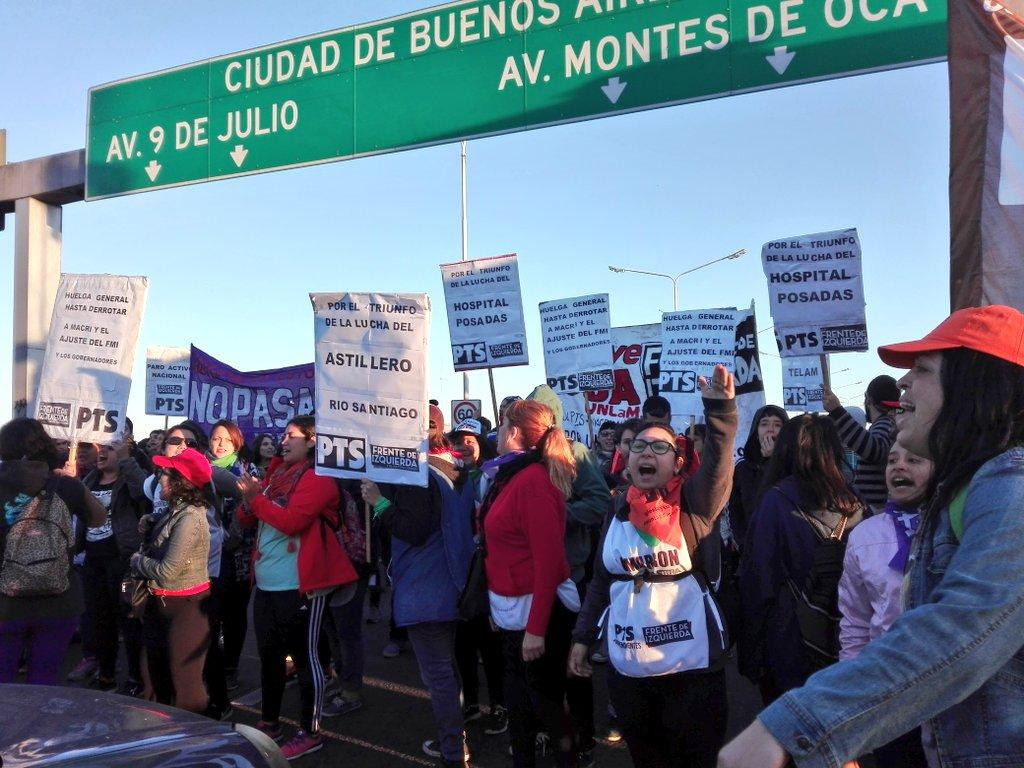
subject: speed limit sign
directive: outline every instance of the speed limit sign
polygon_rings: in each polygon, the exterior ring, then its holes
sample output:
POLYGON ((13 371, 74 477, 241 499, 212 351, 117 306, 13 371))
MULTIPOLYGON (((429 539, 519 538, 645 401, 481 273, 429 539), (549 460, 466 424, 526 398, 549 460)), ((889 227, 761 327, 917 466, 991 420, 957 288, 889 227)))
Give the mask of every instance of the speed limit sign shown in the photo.
POLYGON ((479 419, 481 411, 482 401, 478 399, 468 400, 465 399, 461 400, 451 400, 452 421, 453 427, 463 421, 469 419, 479 419))

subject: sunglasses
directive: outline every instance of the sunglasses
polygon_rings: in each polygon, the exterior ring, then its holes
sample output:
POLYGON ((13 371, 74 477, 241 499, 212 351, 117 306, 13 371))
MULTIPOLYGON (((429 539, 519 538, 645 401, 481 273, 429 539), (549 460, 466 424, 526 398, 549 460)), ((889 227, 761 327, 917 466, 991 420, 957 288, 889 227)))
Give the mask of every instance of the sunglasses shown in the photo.
POLYGON ((197 448, 199 444, 195 439, 189 438, 185 438, 176 436, 166 438, 166 445, 177 446, 183 443, 190 448, 197 448))
POLYGON ((675 450, 675 446, 671 443, 660 440, 650 441, 634 438, 629 447, 630 452, 640 454, 648 447, 657 455, 662 455, 675 450))

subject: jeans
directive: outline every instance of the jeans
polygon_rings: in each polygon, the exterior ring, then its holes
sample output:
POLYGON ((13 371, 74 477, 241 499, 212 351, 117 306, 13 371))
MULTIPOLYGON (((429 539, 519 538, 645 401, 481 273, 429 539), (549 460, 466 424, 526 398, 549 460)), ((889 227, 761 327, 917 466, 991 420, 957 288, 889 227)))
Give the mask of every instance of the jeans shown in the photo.
POLYGON ((329 609, 323 625, 329 641, 336 672, 343 692, 349 694, 357 694, 362 690, 364 665, 363 622, 362 618, 363 606, 367 590, 368 577, 364 576, 356 583, 356 591, 350 600, 340 607, 329 609))
POLYGON ((14 683, 23 648, 27 650, 27 684, 57 685, 60 665, 66 653, 78 622, 78 617, 13 620, 0 622, 0 683, 14 683))
POLYGON ((430 693, 432 707, 439 732, 439 739, 442 756, 445 760, 462 762, 464 755, 464 727, 461 702, 461 687, 454 656, 456 622, 428 622, 408 625, 408 634, 420 668, 422 680, 430 693))
POLYGON ((719 750, 724 743, 728 716, 725 675, 724 671, 695 674, 680 673, 653 677, 625 677, 609 666, 607 678, 610 700, 615 709, 619 729, 628 747, 634 764, 648 768, 714 768, 719 750))

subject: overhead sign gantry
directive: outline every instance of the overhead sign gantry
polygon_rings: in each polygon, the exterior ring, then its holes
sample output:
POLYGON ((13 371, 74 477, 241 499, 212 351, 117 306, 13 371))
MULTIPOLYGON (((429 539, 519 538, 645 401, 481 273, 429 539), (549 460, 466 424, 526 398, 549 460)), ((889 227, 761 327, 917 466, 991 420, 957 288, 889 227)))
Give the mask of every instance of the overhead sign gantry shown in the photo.
POLYGON ((86 199, 94 199, 491 135, 847 75, 943 60, 947 57, 946 0, 467 0, 212 59, 92 88, 89 93, 86 199))

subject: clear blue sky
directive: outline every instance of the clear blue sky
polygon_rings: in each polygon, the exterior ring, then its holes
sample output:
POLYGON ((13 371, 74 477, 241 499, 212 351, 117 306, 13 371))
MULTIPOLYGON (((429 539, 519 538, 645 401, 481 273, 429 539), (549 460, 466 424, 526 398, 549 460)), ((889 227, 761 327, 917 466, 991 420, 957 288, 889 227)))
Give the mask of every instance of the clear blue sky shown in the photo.
MULTIPOLYGON (((536 305, 543 300, 608 291, 614 326, 654 322, 672 305, 669 281, 608 272, 610 264, 674 273, 745 246, 749 255, 701 271, 681 281, 680 308, 744 305, 756 298, 761 328, 771 325, 759 255, 762 242, 785 236, 857 226, 863 246, 869 336, 872 346, 922 335, 948 314, 948 99, 946 65, 937 64, 793 87, 480 140, 469 144, 469 248, 471 258, 518 252, 532 365, 496 371, 498 396, 526 392, 545 377, 536 305)), ((130 412, 140 432, 163 420, 142 415, 145 347, 195 344, 238 368, 253 369, 311 361, 313 354, 309 291, 428 292, 434 305, 430 391, 444 403, 462 394, 461 376, 452 372, 438 263, 459 260, 461 246, 458 144, 67 206, 64 212, 63 271, 149 276, 149 302, 140 340, 130 412)), ((84 147, 87 89, 91 86, 219 55, 423 8, 432 3, 414 0, 147 2, 51 0, 0 3, 0 127, 7 128, 9 162, 84 147)), ((845 402, 859 404, 866 381, 885 369, 873 352, 833 356, 834 385, 845 402)), ((0 416, 9 416, 11 315, 0 311, 0 416)), ((14 218, 0 235, 0 306, 11 306, 14 218)), ((779 359, 762 355, 770 403, 782 400, 779 359)), ((471 373, 471 396, 488 400, 486 373, 471 373)), ((770 332, 760 338, 773 353, 770 332)))

